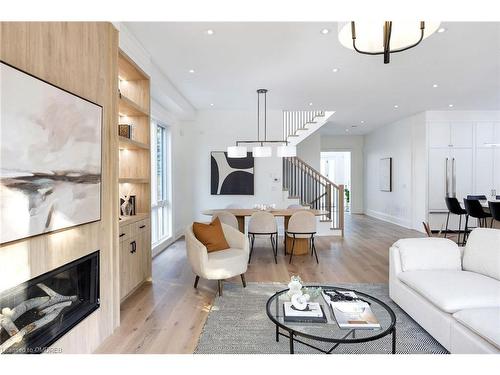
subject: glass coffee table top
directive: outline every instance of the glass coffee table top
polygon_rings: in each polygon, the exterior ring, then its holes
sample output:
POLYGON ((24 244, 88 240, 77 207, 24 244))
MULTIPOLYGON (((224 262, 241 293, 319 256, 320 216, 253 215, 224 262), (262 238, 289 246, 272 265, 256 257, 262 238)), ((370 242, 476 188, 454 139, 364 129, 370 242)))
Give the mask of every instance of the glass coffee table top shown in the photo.
POLYGON ((315 323, 289 322, 284 320, 283 311, 283 302, 290 302, 290 297, 287 295, 288 289, 280 291, 270 297, 266 305, 267 315, 276 326, 276 339, 278 342, 278 335, 284 336, 290 338, 289 336, 300 336, 309 339, 340 344, 345 343, 358 343, 370 341, 378 339, 392 333, 393 335, 393 353, 395 350, 395 329, 396 317, 392 309, 383 302, 369 295, 355 290, 332 286, 323 285, 319 286, 309 286, 308 284, 307 288, 312 289, 320 287, 323 289, 333 289, 341 291, 346 290, 354 291, 359 297, 368 302, 381 327, 378 329, 340 329, 336 321, 335 317, 331 308, 324 299, 321 294, 315 298, 311 298, 310 302, 317 302, 321 304, 327 318, 327 323, 315 323), (287 331, 288 335, 282 334, 287 331))

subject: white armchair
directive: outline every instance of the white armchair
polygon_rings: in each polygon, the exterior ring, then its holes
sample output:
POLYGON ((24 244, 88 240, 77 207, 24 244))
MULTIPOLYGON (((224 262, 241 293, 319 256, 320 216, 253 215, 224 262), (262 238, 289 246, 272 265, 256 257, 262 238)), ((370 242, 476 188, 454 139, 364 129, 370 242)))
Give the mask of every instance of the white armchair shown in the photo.
POLYGON ((206 248, 195 236, 192 228, 192 224, 187 227, 185 232, 187 256, 193 270, 196 276, 194 286, 196 289, 200 277, 210 280, 218 280, 218 293, 222 297, 222 280, 240 275, 244 287, 246 287, 244 273, 246 272, 249 258, 249 242, 247 237, 238 230, 228 225, 221 223, 226 240, 231 248, 223 250, 208 253, 206 248))

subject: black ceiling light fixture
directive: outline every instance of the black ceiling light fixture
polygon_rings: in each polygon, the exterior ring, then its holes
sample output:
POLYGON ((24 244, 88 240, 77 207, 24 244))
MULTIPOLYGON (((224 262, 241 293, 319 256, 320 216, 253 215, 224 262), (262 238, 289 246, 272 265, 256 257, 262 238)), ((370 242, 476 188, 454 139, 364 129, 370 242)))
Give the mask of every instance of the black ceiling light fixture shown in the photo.
POLYGON ((352 22, 339 23, 339 40, 343 46, 354 50, 359 53, 369 55, 384 55, 384 64, 390 63, 390 54, 395 53, 402 52, 417 46, 424 39, 431 35, 439 28, 440 22, 403 22, 384 21, 382 22, 368 21, 358 22, 350 21, 352 22))

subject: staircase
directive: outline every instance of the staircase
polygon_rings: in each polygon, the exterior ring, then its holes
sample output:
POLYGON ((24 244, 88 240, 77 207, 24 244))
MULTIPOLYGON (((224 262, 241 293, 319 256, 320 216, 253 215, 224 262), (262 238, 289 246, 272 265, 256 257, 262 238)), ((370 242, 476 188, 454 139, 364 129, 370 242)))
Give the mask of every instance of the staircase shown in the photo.
MULTIPOLYGON (((335 184, 308 164, 297 157, 285 157, 283 160, 283 169, 282 184, 283 190, 288 192, 289 199, 298 199, 300 204, 314 209, 325 211, 325 215, 321 216, 321 221, 329 222, 331 230, 338 230, 343 237, 344 233, 344 186, 335 184)), ((284 137, 290 145, 297 145, 325 124, 334 113, 333 111, 283 111, 283 129, 284 137)))

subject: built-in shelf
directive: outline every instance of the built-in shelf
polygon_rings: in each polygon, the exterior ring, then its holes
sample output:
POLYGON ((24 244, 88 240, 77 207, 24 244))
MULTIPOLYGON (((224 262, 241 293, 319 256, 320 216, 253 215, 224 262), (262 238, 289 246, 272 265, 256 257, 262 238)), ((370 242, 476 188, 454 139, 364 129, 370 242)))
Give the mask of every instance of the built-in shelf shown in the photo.
POLYGON ((128 150, 141 149, 148 150, 150 149, 149 145, 146 144, 138 141, 123 137, 119 136, 119 145, 120 149, 130 149, 128 150))
POLYGON ((122 95, 119 95, 119 115, 132 116, 149 116, 149 113, 134 102, 126 97, 122 95))
POLYGON ((119 181, 119 183, 129 183, 142 184, 146 184, 150 183, 150 182, 149 178, 121 178, 120 176, 119 181))

